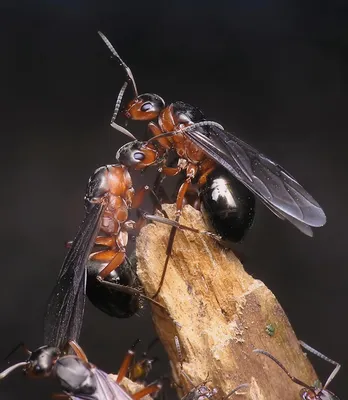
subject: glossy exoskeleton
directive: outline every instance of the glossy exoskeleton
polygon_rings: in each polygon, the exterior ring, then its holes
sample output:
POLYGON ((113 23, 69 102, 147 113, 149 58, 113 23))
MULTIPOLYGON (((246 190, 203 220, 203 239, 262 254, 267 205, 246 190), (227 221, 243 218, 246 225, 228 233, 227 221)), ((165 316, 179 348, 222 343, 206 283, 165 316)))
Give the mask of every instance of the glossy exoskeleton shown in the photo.
POLYGON ((106 373, 88 362, 86 355, 77 343, 72 341, 68 343, 74 351, 76 355, 64 355, 64 352, 55 347, 43 346, 32 352, 28 351, 29 357, 27 361, 16 364, 8 368, 0 374, 0 379, 4 378, 15 369, 23 367, 23 372, 29 376, 42 378, 51 376, 56 377, 64 393, 66 397, 75 400, 138 400, 147 395, 158 391, 162 386, 156 383, 146 387, 133 395, 128 394, 120 385, 120 384, 126 373, 133 354, 128 353, 122 364, 116 380, 106 373))
MULTIPOLYGON (((320 227, 326 223, 326 217, 321 207, 311 195, 287 172, 279 165, 244 142, 215 122, 206 121, 202 112, 197 108, 183 102, 179 101, 166 105, 163 99, 156 94, 148 93, 139 95, 132 72, 120 57, 106 37, 100 31, 99 34, 115 58, 117 58, 126 71, 134 92, 134 98, 125 107, 123 112, 127 119, 149 121, 157 119, 157 123, 153 122, 148 122, 148 128, 156 141, 165 151, 174 150, 179 158, 178 164, 175 168, 167 167, 164 162, 160 169, 165 176, 172 176, 184 171, 186 175, 186 179, 179 190, 177 198, 177 209, 180 216, 185 195, 193 180, 197 180, 200 187, 204 185, 209 175, 219 165, 223 167, 254 194, 279 218, 287 220, 308 236, 313 236, 312 227, 320 227)), ((133 135, 115 123, 125 89, 125 84, 118 97, 111 125, 126 134, 133 135)))
MULTIPOLYGON (((97 277, 100 272, 106 265, 106 263, 100 263, 90 260, 87 265, 87 273, 86 294, 88 298, 95 307, 112 317, 121 318, 128 318, 135 314, 142 306, 142 298, 131 293, 122 292, 113 286, 107 286, 104 282, 100 282, 97 277)), ((140 290, 141 286, 140 282, 136 273, 136 259, 130 259, 126 258, 124 262, 117 269, 113 271, 105 278, 105 282, 109 282, 115 285, 121 285, 125 287, 135 288, 140 290)))
POLYGON ((335 369, 330 375, 323 387, 318 387, 312 386, 307 384, 295 377, 291 375, 281 362, 269 353, 263 350, 257 349, 253 350, 254 352, 265 355, 277 364, 287 375, 292 381, 302 387, 299 394, 301 400, 340 400, 340 398, 326 388, 338 372, 340 368, 340 364, 330 359, 321 353, 311 347, 304 342, 300 341, 301 346, 312 353, 334 365, 335 365, 335 369))
MULTIPOLYGON (((135 222, 129 219, 128 215, 130 207, 136 207, 140 203, 148 188, 144 187, 135 195, 130 174, 126 166, 120 163, 98 168, 89 180, 85 197, 85 204, 86 214, 77 234, 70 247, 60 272, 46 311, 44 329, 44 343, 51 346, 60 347, 69 341, 78 341, 81 329, 84 311, 87 276, 89 277, 88 291, 90 299, 100 308, 111 315, 125 317, 133 314, 138 306, 137 298, 133 301, 130 297, 122 297, 118 291, 138 297, 144 296, 138 288, 122 285, 122 283, 133 284, 136 280, 133 274, 132 268, 111 274, 120 267, 126 261, 126 249, 128 241, 128 231, 135 228, 135 222), (101 246, 101 250, 91 252, 95 246, 101 246), (117 283, 113 280, 118 278, 122 281, 117 283), (114 299, 118 304, 112 305, 114 299), (104 289, 99 285, 105 285, 104 289)), ((140 154, 141 160, 137 159, 134 168, 142 168, 153 163, 155 159, 153 146, 149 145, 141 148, 141 153, 134 152, 131 156, 135 158, 140 154)))
POLYGON ((216 233, 220 235, 223 240, 235 242, 241 241, 247 231, 251 226, 253 222, 255 213, 255 196, 240 182, 232 175, 222 167, 217 167, 213 172, 208 175, 206 183, 202 186, 200 191, 201 209, 208 223, 212 226, 216 233))

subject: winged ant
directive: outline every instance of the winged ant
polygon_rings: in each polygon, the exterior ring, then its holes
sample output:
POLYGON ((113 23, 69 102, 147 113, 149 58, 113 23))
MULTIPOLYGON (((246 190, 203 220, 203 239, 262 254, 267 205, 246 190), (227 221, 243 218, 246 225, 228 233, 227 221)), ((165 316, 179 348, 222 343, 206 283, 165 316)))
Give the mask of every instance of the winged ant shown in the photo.
MULTIPOLYGON (((110 315, 125 317, 132 315, 137 309, 137 303, 130 299, 121 301, 118 292, 131 296, 146 298, 166 311, 163 306, 152 299, 148 298, 137 288, 120 284, 115 281, 113 274, 120 276, 118 270, 126 260, 126 251, 128 240, 128 232, 137 228, 137 224, 129 218, 129 212, 131 208, 137 208, 141 203, 145 195, 149 190, 149 186, 144 186, 135 194, 129 169, 141 170, 158 160, 158 152, 152 144, 134 148, 128 143, 116 153, 118 163, 99 167, 90 178, 87 187, 85 198, 85 217, 79 228, 77 233, 69 248, 50 298, 45 317, 44 326, 44 343, 51 346, 59 347, 70 340, 78 341, 80 334, 84 312, 86 288, 90 297, 96 306, 110 315), (92 251, 95 245, 100 246, 102 250, 92 251), (90 282, 87 287, 87 276, 90 282)), ((177 222, 143 213, 143 220, 156 220, 170 225, 180 229, 185 229, 215 237, 212 233, 183 226, 177 222)))
MULTIPOLYGON (((105 35, 99 31, 98 33, 111 52, 113 57, 119 61, 127 75, 127 80, 131 83, 134 94, 133 98, 123 109, 123 115, 129 120, 149 121, 147 127, 153 137, 145 143, 149 144, 156 142, 161 151, 160 171, 165 176, 174 176, 184 172, 186 176, 178 191, 176 203, 177 213, 176 222, 179 219, 186 195, 189 191, 196 192, 202 203, 211 224, 222 238, 229 241, 240 241, 252 224, 254 217, 255 195, 279 218, 290 222, 308 237, 313 235, 312 227, 322 227, 326 222, 325 213, 315 199, 282 167, 231 133, 215 122, 206 120, 201 110, 180 100, 167 105, 161 96, 153 93, 139 94, 132 71, 121 58, 105 35), (178 158, 177 164, 174 168, 166 165, 167 155, 172 150, 178 158)), ((134 139, 136 138, 126 129, 115 122, 119 112, 127 85, 126 81, 119 93, 111 122, 111 126, 134 139)), ((167 256, 160 285, 153 298, 157 296, 162 286, 172 247, 176 229, 173 228, 168 241, 167 256)), ((144 146, 143 142, 136 142, 140 146, 144 146)), ((198 207, 200 201, 193 201, 198 207)))
POLYGON ((68 344, 74 352, 74 355, 66 355, 64 351, 57 347, 43 346, 33 351, 26 350, 29 356, 27 360, 16 364, 3 371, 0 375, 0 379, 4 378, 14 370, 23 367, 22 371, 27 375, 33 377, 56 377, 64 393, 53 396, 59 398, 77 400, 139 400, 145 396, 160 391, 162 384, 155 382, 149 385, 132 395, 128 394, 120 385, 127 372, 134 356, 134 348, 132 347, 128 352, 122 363, 116 379, 112 379, 112 377, 89 362, 86 355, 80 346, 75 341, 69 341, 68 344))

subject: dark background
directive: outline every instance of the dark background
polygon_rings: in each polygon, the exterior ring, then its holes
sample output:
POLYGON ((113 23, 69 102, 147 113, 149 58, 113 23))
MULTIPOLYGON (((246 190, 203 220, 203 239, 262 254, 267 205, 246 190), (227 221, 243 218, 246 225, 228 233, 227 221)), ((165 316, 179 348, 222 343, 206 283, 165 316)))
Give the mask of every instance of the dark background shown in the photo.
MULTIPOLYGON (((330 388, 343 398, 347 371, 347 326, 348 274, 346 265, 347 235, 347 166, 346 139, 348 12, 346 1, 188 1, 129 1, 67 0, 25 1, 1 0, 0 59, 2 193, 1 198, 1 258, 0 309, 1 325, 0 358, 22 339, 32 349, 42 344, 42 319, 46 303, 65 254, 64 241, 73 237, 83 216, 83 195, 88 178, 97 166, 113 162, 116 150, 127 140, 108 126, 117 93, 124 79, 124 73, 118 65, 109 61, 108 51, 96 32, 102 29, 132 69, 141 92, 152 91, 162 95, 167 101, 182 100, 199 106, 209 119, 218 121, 248 142, 282 164, 308 189, 324 208, 328 219, 327 226, 316 230, 312 240, 279 220, 259 204, 255 226, 242 245, 248 259, 245 266, 250 273, 264 281, 274 292, 287 313, 299 338, 344 365, 330 388)), ((154 337, 148 312, 126 320, 112 320, 88 304, 81 343, 91 360, 106 371, 116 371, 128 346, 139 336, 146 342, 154 337)), ((53 383, 27 379, 14 374, 0 384, 0 399, 49 399, 53 383)), ((332 368, 323 361, 313 358, 314 364, 324 382, 332 368)), ((157 368, 157 376, 168 370, 164 360, 157 368)), ((143 132, 146 126, 139 122, 135 134, 143 132)), ((164 358, 163 352, 158 348, 154 352, 164 358)))

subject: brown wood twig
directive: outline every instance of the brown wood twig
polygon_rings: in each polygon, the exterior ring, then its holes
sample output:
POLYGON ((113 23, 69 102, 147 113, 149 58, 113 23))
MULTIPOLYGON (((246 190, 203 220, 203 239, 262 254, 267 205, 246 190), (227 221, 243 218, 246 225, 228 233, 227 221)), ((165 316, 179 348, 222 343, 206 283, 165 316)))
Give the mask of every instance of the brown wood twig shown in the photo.
MULTIPOLYGON (((208 378, 210 386, 218 389, 217 398, 222 398, 238 385, 244 383, 249 383, 250 387, 246 394, 238 394, 239 398, 263 400, 290 400, 299 399, 300 387, 289 380, 285 373, 274 363, 266 357, 252 352, 256 348, 268 351, 288 368, 291 374, 312 385, 317 377, 311 365, 302 351, 294 332, 282 308, 273 294, 260 280, 256 280, 244 270, 242 265, 231 250, 226 250, 209 237, 187 231, 179 231, 176 236, 170 261, 162 290, 157 298, 169 311, 170 317, 156 306, 151 306, 154 324, 160 339, 166 349, 174 369, 173 375, 179 378, 179 384, 186 394, 192 387, 185 374, 197 385, 208 378), (175 344, 175 336, 179 338, 185 375, 181 373, 180 360, 175 344)), ((148 296, 155 294, 162 273, 170 227, 159 223, 150 223, 142 229, 137 241, 138 273, 148 296)), ((184 210, 180 223, 203 230, 207 230, 200 213, 188 205, 184 210)), ((170 218, 174 219, 175 205, 163 205, 170 218)))

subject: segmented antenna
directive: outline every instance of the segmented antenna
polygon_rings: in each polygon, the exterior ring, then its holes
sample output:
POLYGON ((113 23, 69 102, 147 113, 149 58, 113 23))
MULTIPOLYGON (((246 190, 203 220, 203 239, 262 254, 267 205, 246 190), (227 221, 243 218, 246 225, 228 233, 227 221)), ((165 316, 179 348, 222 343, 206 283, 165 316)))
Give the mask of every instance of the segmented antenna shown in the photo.
POLYGON ((119 92, 116 102, 113 114, 110 122, 112 125, 116 119, 121 105, 122 99, 128 84, 126 81, 119 92))
POLYGON ((25 346, 23 342, 21 342, 17 345, 16 345, 4 359, 5 361, 9 359, 18 349, 23 348, 26 353, 30 356, 32 353, 32 352, 28 350, 25 346))
POLYGON ((0 380, 4 378, 14 370, 22 366, 26 366, 30 364, 27 362, 21 362, 16 364, 12 366, 11 366, 0 373, 0 380))
POLYGON ((324 355, 304 342, 303 341, 299 341, 300 345, 305 349, 309 351, 317 356, 334 365, 335 365, 335 369, 334 370, 330 375, 327 380, 324 386, 323 387, 324 390, 334 378, 338 372, 340 370, 341 366, 340 364, 324 355))
POLYGON ((122 66, 126 72, 128 77, 132 84, 135 97, 138 97, 138 93, 134 77, 131 70, 122 59, 116 51, 110 42, 104 34, 100 31, 98 31, 99 36, 100 36, 108 48, 111 52, 119 61, 122 66))
POLYGON ((276 363, 287 375, 293 382, 306 388, 310 390, 312 390, 314 389, 310 386, 291 375, 281 362, 276 359, 276 358, 266 351, 259 349, 254 349, 253 352, 262 354, 266 356, 276 363))
POLYGON ((115 106, 114 111, 110 124, 113 128, 126 135, 131 138, 131 139, 136 140, 135 136, 129 131, 125 128, 120 125, 118 125, 115 121, 117 117, 122 100, 123 96, 128 84, 125 82, 121 89, 117 98, 115 106))

